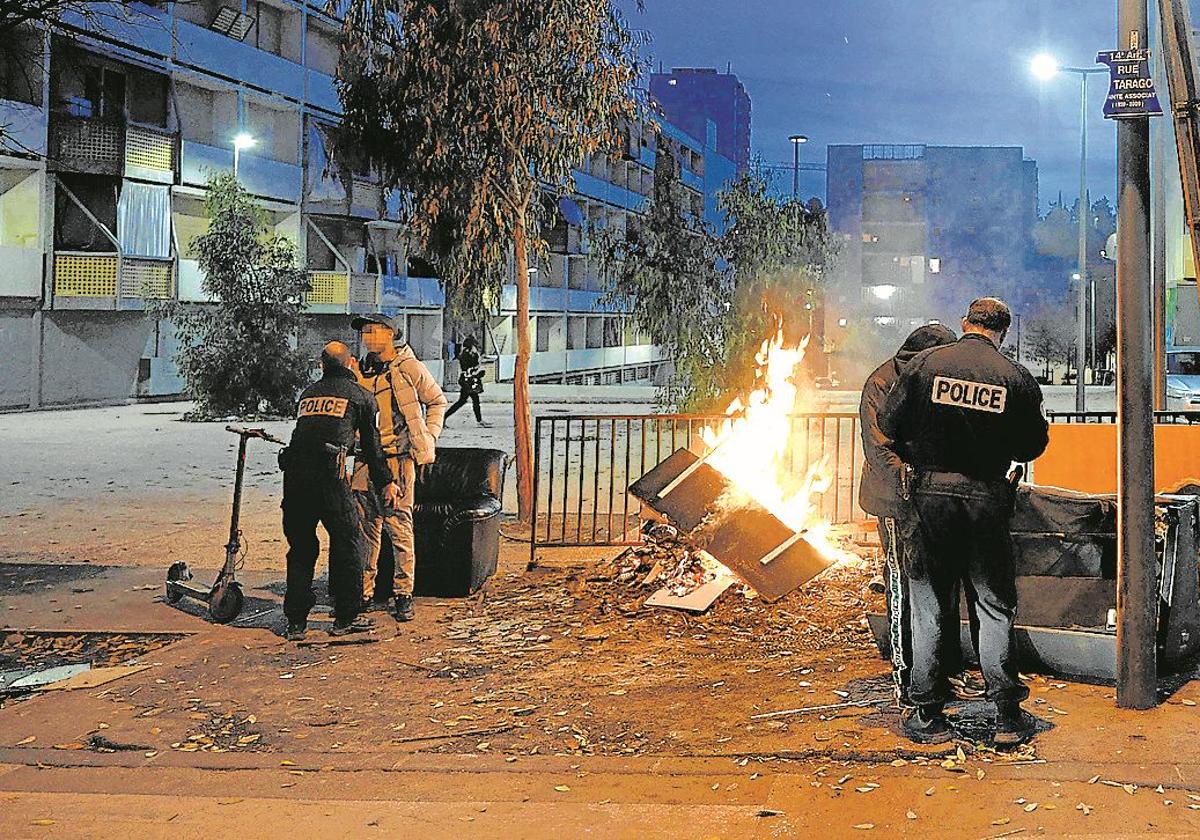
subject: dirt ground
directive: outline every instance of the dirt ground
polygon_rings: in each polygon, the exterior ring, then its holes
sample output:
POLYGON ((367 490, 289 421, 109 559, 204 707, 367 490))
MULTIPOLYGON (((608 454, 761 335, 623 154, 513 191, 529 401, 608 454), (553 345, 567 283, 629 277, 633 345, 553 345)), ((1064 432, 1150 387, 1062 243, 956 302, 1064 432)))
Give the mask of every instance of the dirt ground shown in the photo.
POLYGON ((1031 675, 1031 704, 1041 730, 1031 747, 1003 754, 987 746, 990 708, 978 700, 954 708, 961 736, 952 744, 919 749, 899 737, 886 671, 863 623, 870 551, 770 606, 730 590, 707 615, 692 616, 644 606, 645 591, 613 580, 614 549, 541 550, 531 569, 527 544, 505 540, 498 575, 475 597, 459 600, 419 599, 416 621, 400 626, 383 614, 365 643, 335 644, 322 631, 329 617, 318 613, 304 646, 279 637, 282 557, 274 473, 264 446, 252 455, 244 613, 234 626, 213 626, 195 606, 172 607, 161 600, 163 573, 170 559, 187 558, 207 582, 219 559, 234 439, 216 427, 177 424, 164 406, 0 417, 0 435, 23 453, 9 469, 0 522, 0 671, 83 647, 100 663, 137 662, 151 667, 97 688, 37 693, 0 706, 0 837, 211 837, 214 833, 265 836, 579 837, 1000 836, 1195 836, 1200 830, 1200 744, 1192 736, 1200 686, 1180 680, 1164 688, 1164 705, 1144 714, 1114 709, 1113 689, 1031 675), (880 704, 761 719, 756 714, 855 700, 880 704))

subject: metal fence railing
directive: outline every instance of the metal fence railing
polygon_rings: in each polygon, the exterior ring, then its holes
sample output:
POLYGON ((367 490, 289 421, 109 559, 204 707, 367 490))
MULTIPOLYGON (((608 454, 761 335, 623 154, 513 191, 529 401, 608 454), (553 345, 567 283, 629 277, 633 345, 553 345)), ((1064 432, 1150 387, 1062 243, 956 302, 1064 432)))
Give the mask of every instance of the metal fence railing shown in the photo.
MULTIPOLYGON (((550 415, 535 418, 535 459, 531 554, 540 546, 632 545, 638 542, 640 502, 628 494, 627 487, 707 428, 715 428, 726 418, 722 416, 668 415, 550 415)), ((810 465, 825 457, 832 485, 819 499, 820 512, 836 525, 866 518, 856 503, 862 456, 857 413, 794 414, 787 469, 801 478, 810 465)))
MULTIPOLYGON (((1116 424, 1116 411, 1086 411, 1084 412, 1048 412, 1048 417, 1051 423, 1068 424, 1116 424)), ((1154 412, 1154 423, 1167 425, 1200 423, 1200 412, 1176 411, 1154 412)))
MULTIPOLYGON (((626 492, 629 485, 708 428, 716 428, 725 418, 720 415, 646 414, 590 415, 542 415, 534 420, 534 496, 530 557, 538 547, 630 546, 639 542, 640 502, 626 492)), ((867 519, 856 501, 863 457, 857 413, 815 413, 794 415, 787 469, 801 478, 810 465, 825 457, 832 485, 819 499, 820 514, 836 525, 867 519)), ((1117 413, 1109 411, 1049 412, 1051 423, 1114 424, 1117 413)), ((1200 422, 1200 412, 1156 412, 1156 424, 1184 424, 1200 422)))

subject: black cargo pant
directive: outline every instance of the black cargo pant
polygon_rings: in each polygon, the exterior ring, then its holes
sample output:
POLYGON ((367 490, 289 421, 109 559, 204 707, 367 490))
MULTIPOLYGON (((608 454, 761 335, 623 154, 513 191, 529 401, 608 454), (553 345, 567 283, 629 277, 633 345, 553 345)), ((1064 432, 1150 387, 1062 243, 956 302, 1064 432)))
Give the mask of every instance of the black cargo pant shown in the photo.
POLYGON ((331 458, 292 464, 284 473, 283 528, 289 547, 287 555, 287 587, 283 610, 289 622, 299 624, 305 621, 315 602, 312 587, 319 546, 316 530, 318 523, 323 525, 329 537, 329 592, 333 602, 335 622, 350 622, 358 614, 361 602, 361 532, 357 512, 348 483, 339 474, 331 458))
POLYGON ((1015 571, 1010 529, 1012 502, 1010 489, 1004 480, 982 481, 955 473, 928 472, 919 476, 912 496, 926 542, 925 567, 910 574, 913 659, 910 681, 910 699, 918 705, 943 703, 951 696, 947 677, 959 663, 960 622, 957 591, 960 580, 976 611, 978 623, 978 653, 989 699, 998 702, 1019 702, 1029 695, 1019 676, 1013 630, 1016 608, 1015 571))

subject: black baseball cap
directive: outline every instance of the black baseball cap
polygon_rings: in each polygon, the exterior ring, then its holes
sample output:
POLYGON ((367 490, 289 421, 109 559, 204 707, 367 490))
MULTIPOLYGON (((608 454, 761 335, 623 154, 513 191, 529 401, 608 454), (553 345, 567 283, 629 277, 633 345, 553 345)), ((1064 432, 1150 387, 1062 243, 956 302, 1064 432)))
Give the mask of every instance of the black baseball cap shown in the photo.
POLYGON ((380 313, 356 316, 351 323, 351 328, 356 331, 360 331, 368 324, 378 324, 384 326, 390 330, 395 334, 399 334, 400 331, 395 320, 391 317, 380 313))

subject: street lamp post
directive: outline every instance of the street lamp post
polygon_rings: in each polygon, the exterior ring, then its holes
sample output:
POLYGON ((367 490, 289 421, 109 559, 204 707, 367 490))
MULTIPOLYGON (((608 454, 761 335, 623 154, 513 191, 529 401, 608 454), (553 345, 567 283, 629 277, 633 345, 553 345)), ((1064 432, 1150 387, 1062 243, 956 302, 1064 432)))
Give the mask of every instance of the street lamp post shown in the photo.
POLYGON ((792 142, 794 149, 793 178, 792 195, 793 201, 798 200, 799 194, 799 180, 800 146, 808 141, 808 137, 800 134, 794 134, 788 138, 792 142))
POLYGON ((253 136, 245 132, 240 132, 233 138, 233 174, 236 180, 238 173, 241 150, 252 148, 256 145, 257 141, 253 136))
POLYGON ((1086 162, 1087 154, 1087 96, 1089 75, 1109 72, 1104 68, 1061 67, 1051 55, 1042 54, 1035 57, 1031 64, 1031 71, 1039 80, 1048 81, 1060 73, 1068 73, 1078 75, 1081 81, 1080 140, 1080 182, 1078 224, 1078 263, 1076 352, 1077 373, 1076 382, 1076 412, 1086 411, 1085 371, 1087 355, 1087 221, 1090 216, 1090 208, 1088 199, 1086 162))

